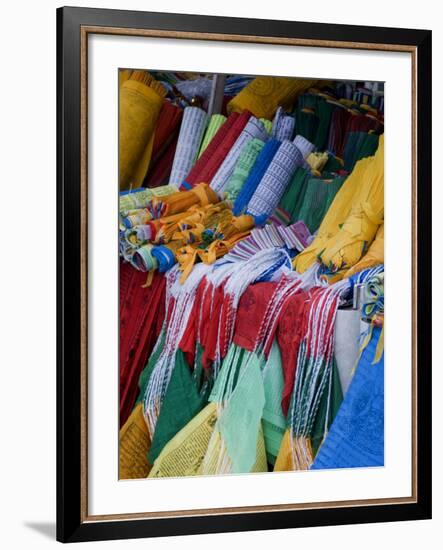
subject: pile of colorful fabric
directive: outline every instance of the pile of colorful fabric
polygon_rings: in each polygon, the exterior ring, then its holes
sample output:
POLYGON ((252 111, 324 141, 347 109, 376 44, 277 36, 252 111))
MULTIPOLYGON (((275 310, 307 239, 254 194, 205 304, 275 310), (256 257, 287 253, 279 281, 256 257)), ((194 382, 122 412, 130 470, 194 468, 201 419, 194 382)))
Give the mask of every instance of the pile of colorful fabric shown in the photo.
POLYGON ((373 102, 367 85, 273 77, 227 77, 222 112, 207 115, 212 79, 207 75, 123 71, 120 80, 120 194, 119 217, 120 283, 120 469, 121 479, 383 465, 384 176, 383 112, 379 89, 373 102), (364 400, 369 409, 357 410, 364 400))

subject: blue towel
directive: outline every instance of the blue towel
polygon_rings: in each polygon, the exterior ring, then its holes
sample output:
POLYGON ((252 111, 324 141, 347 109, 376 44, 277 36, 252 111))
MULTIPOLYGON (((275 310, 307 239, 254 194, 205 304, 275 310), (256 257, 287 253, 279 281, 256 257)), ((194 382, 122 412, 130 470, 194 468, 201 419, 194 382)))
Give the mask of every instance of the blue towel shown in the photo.
POLYGON ((372 364, 381 331, 380 327, 374 327, 371 340, 363 352, 353 379, 343 402, 332 424, 329 432, 317 455, 311 469, 325 469, 384 466, 384 353, 378 363, 372 364))
POLYGON ((242 214, 246 208, 257 187, 280 146, 280 141, 271 138, 264 146, 252 168, 250 173, 245 182, 237 197, 233 207, 233 212, 235 216, 242 214))

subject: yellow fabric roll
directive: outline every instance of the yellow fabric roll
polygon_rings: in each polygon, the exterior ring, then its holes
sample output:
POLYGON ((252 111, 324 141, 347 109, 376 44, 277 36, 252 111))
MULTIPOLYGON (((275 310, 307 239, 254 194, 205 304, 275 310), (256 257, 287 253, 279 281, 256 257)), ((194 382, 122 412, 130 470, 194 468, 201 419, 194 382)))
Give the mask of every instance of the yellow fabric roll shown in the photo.
POLYGON ((376 154, 372 157, 368 157, 357 162, 353 171, 347 179, 335 197, 318 231, 318 235, 312 243, 294 259, 294 267, 299 272, 305 271, 318 259, 332 271, 338 271, 346 267, 349 268, 359 261, 364 250, 373 240, 379 225, 383 222, 384 210, 384 139, 381 135, 376 154))
POLYGON ((298 95, 302 93, 319 81, 281 77, 261 76, 253 80, 228 103, 227 108, 228 113, 237 112, 249 111, 258 118, 262 118, 271 119, 279 106, 288 107, 292 104, 298 95))
POLYGON ((152 200, 152 204, 154 208, 158 203, 162 203, 165 207, 164 215, 168 216, 182 212, 187 210, 194 205, 205 206, 211 204, 219 203, 219 197, 205 182, 195 187, 189 191, 180 191, 171 195, 152 200))
POLYGON ((362 259, 358 262, 350 269, 345 273, 344 277, 349 277, 368 268, 370 268, 384 263, 384 222, 378 229, 374 240, 369 248, 368 252, 364 255, 362 259))
POLYGON ((141 187, 149 165, 152 150, 153 138, 156 125, 166 91, 162 85, 156 81, 145 71, 133 71, 129 77, 121 83, 120 92, 119 155, 120 175, 119 173, 120 190, 141 187))

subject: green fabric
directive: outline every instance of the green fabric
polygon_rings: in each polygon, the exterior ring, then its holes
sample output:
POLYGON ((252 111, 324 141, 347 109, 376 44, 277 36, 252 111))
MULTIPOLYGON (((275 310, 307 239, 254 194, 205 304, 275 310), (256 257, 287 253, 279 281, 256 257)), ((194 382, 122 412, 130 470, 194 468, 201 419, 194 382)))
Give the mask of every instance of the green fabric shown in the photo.
POLYGON ((343 169, 344 165, 342 164, 338 158, 331 154, 329 154, 328 160, 323 168, 323 172, 337 172, 343 169))
POLYGON ((200 157, 209 144, 212 139, 215 135, 219 129, 224 123, 226 120, 226 116, 219 114, 215 114, 211 116, 211 117, 203 138, 197 158, 200 157))
POLYGON ((311 442, 314 456, 316 455, 319 448, 340 407, 343 400, 343 395, 337 366, 334 358, 332 369, 332 377, 331 392, 328 415, 328 387, 324 392, 321 398, 317 414, 314 423, 311 435, 311 442), (327 427, 325 431, 325 426, 327 427))
POLYGON ((246 352, 243 361, 237 368, 238 378, 234 389, 227 401, 219 419, 219 429, 232 464, 232 473, 245 473, 251 471, 257 459, 257 444, 262 414, 265 401, 265 396, 259 358, 252 352, 246 352))
POLYGON ((299 208, 302 203, 307 181, 310 177, 310 173, 306 169, 299 167, 295 172, 293 177, 290 183, 287 187, 280 201, 276 214, 279 215, 279 211, 285 213, 289 219, 287 223, 294 221, 293 212, 299 208))
POLYGON ((332 114, 335 108, 335 106, 322 98, 318 98, 318 101, 316 107, 316 112, 318 116, 318 123, 315 135, 312 142, 316 146, 317 150, 322 151, 326 149, 328 143, 329 131, 332 114))
POLYGON ((319 122, 319 118, 316 112, 317 102, 317 98, 314 94, 306 93, 299 97, 293 114, 294 114, 296 121, 296 134, 301 135, 313 143, 315 138, 319 122), (305 110, 309 108, 309 112, 305 110))
POLYGON ((165 445, 189 422, 198 414, 207 403, 207 392, 201 394, 199 390, 200 383, 193 375, 187 363, 184 353, 178 348, 175 358, 175 363, 162 405, 155 429, 154 435, 148 457, 149 462, 153 464, 165 445))
POLYGON ((259 118, 260 122, 262 123, 265 128, 266 132, 270 135, 272 131, 272 121, 269 120, 264 118, 259 118))
POLYGON ((291 213, 293 222, 300 220, 304 221, 312 234, 317 231, 333 200, 343 184, 346 178, 344 177, 336 177, 332 180, 326 180, 318 178, 312 178, 308 180, 303 197, 303 201, 299 209, 296 209, 291 213))
POLYGON ((254 138, 244 146, 236 163, 232 175, 228 181, 225 191, 226 191, 226 198, 234 203, 247 178, 256 160, 264 145, 264 142, 259 139, 254 138))
POLYGON ((265 403, 262 418, 262 425, 266 451, 267 459, 270 464, 274 464, 279 451, 286 427, 286 419, 281 407, 281 398, 284 386, 284 380, 282 368, 280 349, 276 341, 274 341, 267 361, 263 369, 263 378, 265 397, 265 403))
POLYGON ((374 155, 378 147, 379 137, 377 134, 362 132, 348 132, 346 143, 344 150, 344 166, 347 171, 351 172, 353 169, 357 161, 370 156, 374 155))

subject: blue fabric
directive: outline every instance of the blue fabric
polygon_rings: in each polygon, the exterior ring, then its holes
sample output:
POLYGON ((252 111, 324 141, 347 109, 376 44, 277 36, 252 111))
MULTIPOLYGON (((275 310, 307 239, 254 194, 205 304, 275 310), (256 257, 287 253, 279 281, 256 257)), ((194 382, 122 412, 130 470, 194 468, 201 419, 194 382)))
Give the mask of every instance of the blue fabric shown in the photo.
POLYGON ((378 363, 372 364, 381 332, 380 327, 374 327, 371 340, 363 352, 353 379, 343 402, 331 426, 330 430, 317 455, 311 469, 325 469, 384 466, 384 353, 378 363))
POLYGON ((151 253, 154 258, 158 261, 158 268, 159 272, 163 273, 167 271, 175 265, 176 261, 175 256, 171 250, 165 246, 162 245, 158 246, 154 246, 151 253))
POLYGON ((384 271, 384 265, 380 263, 380 265, 368 268, 353 275, 349 277, 349 281, 351 285, 351 291, 353 291, 354 285, 362 284, 363 283, 373 276, 384 271))
POLYGON ((237 197, 233 207, 233 212, 235 216, 242 214, 246 208, 257 187, 280 146, 281 141, 274 139, 270 139, 264 146, 252 168, 250 173, 245 182, 237 197))

